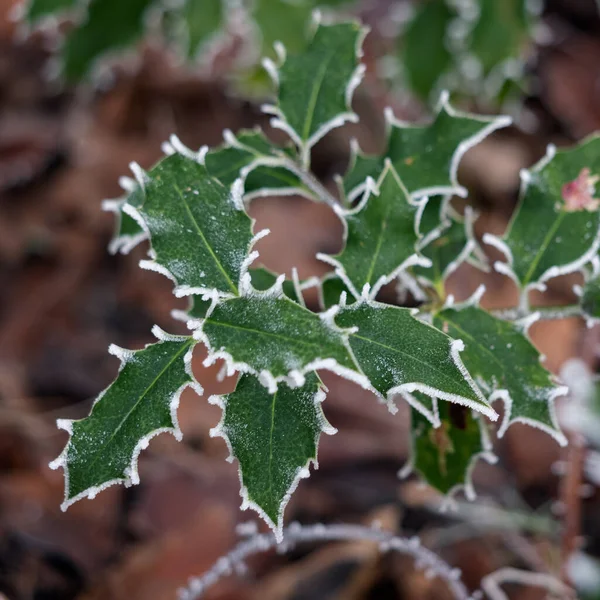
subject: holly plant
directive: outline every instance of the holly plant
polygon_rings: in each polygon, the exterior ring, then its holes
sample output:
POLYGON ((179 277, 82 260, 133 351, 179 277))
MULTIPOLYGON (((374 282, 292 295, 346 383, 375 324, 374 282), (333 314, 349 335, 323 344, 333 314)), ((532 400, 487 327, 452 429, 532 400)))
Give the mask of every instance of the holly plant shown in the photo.
POLYGON ((542 366, 540 353, 528 338, 528 329, 546 310, 529 306, 529 292, 559 275, 582 271, 581 305, 564 310, 583 313, 590 322, 600 317, 600 285, 597 253, 600 243, 600 200, 594 197, 600 166, 600 138, 593 136, 571 150, 550 148, 545 158, 522 174, 521 198, 504 236, 483 235, 483 246, 474 234, 475 210, 458 211, 449 198, 468 195, 456 176, 463 154, 497 129, 510 125, 506 117, 484 117, 455 110, 444 93, 430 122, 409 125, 387 111, 388 137, 382 154, 366 155, 356 146, 336 196, 311 173, 313 147, 332 130, 357 119, 351 101, 364 73, 361 57, 366 30, 357 21, 322 23, 315 19, 310 37, 299 52, 288 52, 279 44, 275 59, 265 62, 277 91, 273 102, 264 107, 274 127, 287 134, 288 143, 276 145, 259 129, 225 132, 222 146, 192 151, 174 137, 164 146, 166 156, 148 171, 134 164, 134 178, 126 180, 126 197, 106 204, 117 216, 117 230, 110 249, 125 253, 138 244, 148 243, 148 256, 139 266, 161 273, 173 282, 175 296, 190 298, 184 316, 190 335, 174 336, 154 328, 156 341, 139 350, 109 349, 122 363, 116 380, 97 399, 88 418, 57 423, 71 436, 63 452, 51 465, 65 469, 65 508, 114 484, 138 484, 138 457, 153 436, 166 431, 181 439, 177 413, 181 391, 188 387, 204 395, 190 368, 195 347, 205 347, 205 366, 222 359, 226 374, 238 376, 234 392, 206 399, 222 408, 222 419, 211 435, 222 437, 240 471, 242 507, 254 509, 281 538, 286 504, 299 483, 316 465, 320 435, 337 433, 324 414, 328 392, 319 375, 328 370, 370 391, 394 413, 403 400, 410 406, 412 450, 409 468, 444 495, 464 490, 469 498, 475 495, 470 474, 479 456, 494 461, 491 443, 517 421, 543 430, 563 446, 567 442, 557 423, 553 402, 568 390, 542 366), (327 205, 343 224, 343 250, 317 257, 332 269, 318 281, 273 274, 259 265, 255 243, 269 231, 256 231, 246 209, 255 197, 272 196, 304 197, 327 205), (501 250, 501 258, 491 266, 517 283, 522 301, 513 309, 497 315, 482 308, 483 286, 467 302, 457 303, 446 292, 446 280, 464 262, 486 270, 485 244, 501 250), (319 286, 320 311, 309 310, 305 302, 305 289, 319 286), (503 402, 503 418, 499 420, 497 399, 503 402), (399 306, 409 296, 413 308, 399 306))

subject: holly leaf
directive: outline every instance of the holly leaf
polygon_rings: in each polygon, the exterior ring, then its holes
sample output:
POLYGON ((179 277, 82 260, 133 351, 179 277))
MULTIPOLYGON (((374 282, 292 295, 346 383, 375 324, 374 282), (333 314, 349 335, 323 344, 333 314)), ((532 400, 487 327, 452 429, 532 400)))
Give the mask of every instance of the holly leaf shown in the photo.
POLYGON ((452 55, 448 47, 446 33, 449 25, 457 16, 456 12, 445 0, 434 0, 419 4, 403 35, 400 39, 402 43, 401 56, 408 83, 411 89, 424 99, 428 99, 442 75, 452 67, 452 55), (422 60, 425 55, 428 60, 422 60))
POLYGON ((500 398, 505 404, 504 418, 497 435, 501 438, 511 423, 522 422, 546 431, 562 445, 567 443, 557 423, 553 404, 555 398, 566 394, 568 390, 554 382, 552 375, 540 364, 540 354, 527 337, 525 326, 499 319, 475 305, 476 299, 469 303, 455 307, 446 308, 434 316, 434 324, 451 336, 461 338, 465 344, 465 349, 461 356, 466 367, 485 392, 490 403, 500 398))
POLYGON ((585 140, 573 149, 559 150, 549 147, 546 157, 528 171, 523 172, 520 202, 502 239, 490 234, 484 235, 484 242, 497 247, 504 253, 506 262, 495 262, 495 269, 513 278, 522 289, 543 288, 543 283, 551 278, 578 270, 596 254, 600 246, 600 221, 599 200, 595 198, 595 185, 600 172, 600 136, 594 135, 585 140))
POLYGON ((195 332, 196 337, 204 342, 209 350, 208 365, 221 358, 225 360, 230 374, 237 371, 254 373, 274 393, 278 381, 285 381, 293 385, 302 385, 305 374, 316 369, 327 369, 365 384, 345 343, 345 334, 325 319, 283 296, 279 290, 275 289, 264 293, 257 292, 218 303, 204 321, 201 329, 195 332))
POLYGON ((234 392, 225 396, 213 396, 208 400, 223 407, 223 416, 218 426, 210 432, 212 436, 220 436, 224 438, 231 452, 230 460, 236 458, 239 463, 241 484, 242 510, 249 508, 255 509, 275 532, 277 539, 281 542, 285 507, 301 478, 309 477, 309 464, 317 465, 317 449, 321 433, 333 434, 337 432, 327 422, 321 408, 321 403, 325 396, 322 384, 315 373, 309 373, 303 386, 294 388, 281 384, 275 392, 271 394, 253 375, 242 375, 234 392))
POLYGON ((472 232, 472 212, 468 206, 464 222, 460 222, 456 218, 448 217, 439 229, 438 236, 420 250, 421 254, 431 262, 429 267, 418 266, 413 267, 413 272, 418 278, 420 283, 434 287, 443 298, 444 282, 462 263, 466 261, 475 248, 476 244, 474 238, 468 234, 469 228, 472 232))
POLYGON ((62 71, 68 81, 77 81, 88 75, 98 58, 110 51, 124 49, 141 37, 144 31, 144 18, 153 1, 149 0, 90 0, 84 21, 68 33, 62 51, 62 71))
POLYGON ((53 15, 64 13, 76 6, 78 0, 30 0, 24 4, 24 20, 31 24, 36 24, 44 18, 53 15))
POLYGON ((335 312, 334 323, 342 328, 350 330, 349 344, 357 363, 368 379, 372 388, 381 397, 390 401, 393 395, 419 391, 426 395, 468 406, 494 419, 498 416, 487 402, 469 374, 462 361, 461 355, 464 345, 459 339, 453 339, 438 329, 415 318, 411 309, 371 302, 360 302, 350 306, 341 306, 335 312))
POLYGON ((185 0, 183 5, 179 10, 181 18, 183 22, 186 39, 187 54, 189 58, 193 58, 197 57, 211 39, 221 30, 225 23, 225 6, 223 0, 203 0, 201 3, 194 0, 185 0))
POLYGON ((417 251, 416 246, 419 239, 417 217, 419 206, 409 198, 407 191, 389 160, 376 186, 371 188, 357 207, 349 210, 336 207, 345 227, 344 234, 345 246, 341 253, 335 256, 317 254, 318 258, 336 267, 336 273, 357 299, 365 292, 369 297, 374 298, 383 285, 395 278, 400 272, 415 264, 429 265, 429 261, 423 258, 417 251))
POLYGON ((593 263, 594 269, 592 274, 586 274, 585 282, 583 286, 574 286, 574 290, 579 297, 579 302, 582 314, 589 328, 594 325, 600 320, 600 275, 598 272, 598 263, 596 259, 593 263))
POLYGON ((245 271, 249 259, 249 249, 258 236, 252 237, 251 220, 243 209, 240 190, 236 185, 230 189, 211 176, 202 164, 177 152, 158 163, 147 175, 143 184, 144 200, 137 208, 128 203, 124 206, 124 210, 138 221, 150 235, 152 261, 141 261, 140 267, 158 271, 171 278, 176 283, 175 294, 179 296, 195 294, 218 296, 238 295, 240 277, 245 271))
POLYGON ((113 345, 108 351, 122 360, 118 378, 96 399, 89 416, 81 420, 58 420, 58 426, 69 432, 70 438, 63 452, 50 466, 55 469, 62 467, 65 473, 65 499, 62 505, 63 511, 82 497, 93 498, 99 492, 114 484, 123 483, 127 485, 140 483, 137 465, 139 453, 147 447, 150 439, 159 433, 170 432, 179 440, 183 437, 176 418, 180 395, 185 387, 191 386, 201 395, 203 390, 194 380, 190 366, 194 340, 190 337, 170 336, 156 328, 152 331, 160 341, 137 351, 124 350, 113 345))
POLYGON ((389 158, 409 193, 413 197, 450 194, 467 197, 467 190, 458 182, 457 175, 459 163, 466 151, 480 142, 497 129, 508 126, 512 120, 508 117, 486 117, 457 111, 449 104, 447 92, 440 97, 439 107, 432 123, 428 125, 414 125, 396 119, 390 109, 385 112, 389 131, 386 150, 381 156, 363 155, 355 142, 352 146, 353 152, 348 170, 344 178, 343 185, 349 199, 354 200, 364 193, 367 176, 377 179, 384 167, 385 159, 389 158))
POLYGON ((329 131, 349 121, 355 122, 358 118, 351 108, 352 96, 364 73, 364 66, 359 63, 362 41, 367 31, 356 22, 328 25, 317 24, 313 37, 302 52, 285 57, 284 49, 279 46, 280 53, 278 65, 267 59, 265 64, 278 88, 277 104, 265 106, 263 110, 276 116, 271 122, 273 126, 283 129, 299 148, 303 165, 309 166, 311 147, 329 131))
POLYGON ((225 142, 222 146, 211 150, 206 154, 205 163, 208 172, 222 183, 230 187, 239 177, 244 181, 244 199, 248 201, 262 196, 300 195, 313 200, 318 200, 301 181, 290 152, 272 144, 258 128, 253 130, 242 130, 235 135, 226 129, 224 134, 225 142))
POLYGON ((408 468, 402 470, 403 476, 409 470, 414 471, 431 486, 443 494, 452 494, 464 489, 467 499, 472 500, 476 497, 472 482, 472 472, 479 458, 483 457, 489 462, 495 462, 496 458, 491 451, 491 446, 484 423, 481 417, 469 409, 450 403, 439 403, 434 399, 438 423, 435 427, 428 418, 415 409, 411 408, 411 456, 408 468))

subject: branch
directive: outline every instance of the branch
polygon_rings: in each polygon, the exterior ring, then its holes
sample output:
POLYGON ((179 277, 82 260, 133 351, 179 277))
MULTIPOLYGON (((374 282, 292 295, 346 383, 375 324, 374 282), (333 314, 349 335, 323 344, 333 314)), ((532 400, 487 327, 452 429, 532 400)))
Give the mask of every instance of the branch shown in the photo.
POLYGON ((557 306, 549 306, 531 307, 528 313, 518 308, 503 309, 490 311, 493 316, 504 320, 515 321, 526 317, 535 312, 540 314, 539 320, 556 320, 568 318, 576 316, 582 316, 582 311, 580 305, 574 304, 575 305, 557 306))
POLYGON ((338 201, 313 174, 300 166, 294 161, 285 157, 282 162, 282 163, 286 168, 297 176, 307 188, 315 194, 317 198, 330 206, 340 205, 338 201))
POLYGON ((417 567, 443 579, 456 599, 461 600, 469 600, 469 593, 460 578, 460 570, 453 568, 430 550, 421 546, 418 537, 409 539, 395 536, 391 533, 363 526, 350 524, 328 525, 320 524, 305 526, 293 522, 284 532, 284 541, 278 545, 273 533, 257 534, 245 541, 241 542, 230 552, 221 558, 203 576, 190 579, 186 588, 180 590, 179 600, 198 600, 208 588, 224 577, 245 571, 245 560, 252 555, 275 549, 280 553, 288 552, 298 544, 303 543, 350 540, 354 541, 359 540, 377 543, 381 552, 395 551, 414 557, 417 567))
POLYGON ((509 600, 509 597, 502 591, 501 585, 507 583, 512 583, 544 588, 549 592, 565 599, 570 598, 575 598, 573 590, 568 587, 553 575, 536 573, 510 568, 502 568, 488 575, 483 578, 481 588, 491 600, 509 600))

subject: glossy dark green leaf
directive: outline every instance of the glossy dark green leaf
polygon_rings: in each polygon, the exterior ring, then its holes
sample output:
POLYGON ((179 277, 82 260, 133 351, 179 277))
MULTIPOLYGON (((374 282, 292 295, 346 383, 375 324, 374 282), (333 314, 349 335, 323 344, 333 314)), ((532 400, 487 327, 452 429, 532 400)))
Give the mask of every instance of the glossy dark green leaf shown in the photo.
POLYGON ((59 426, 70 433, 70 439, 64 451, 52 464, 53 468, 63 467, 65 471, 65 494, 64 509, 82 497, 93 497, 108 486, 119 483, 132 484, 140 483, 137 468, 138 455, 148 444, 149 439, 158 433, 169 431, 179 440, 182 436, 176 416, 181 391, 190 384, 200 391, 199 385, 194 383, 189 365, 194 342, 192 338, 175 338, 156 331, 160 341, 138 351, 129 351, 111 347, 111 353, 119 357, 122 362, 118 377, 97 399, 89 416, 79 421, 59 421, 59 426))
POLYGON ((401 39, 401 57, 409 87, 423 99, 428 99, 438 83, 441 76, 451 68, 453 61, 448 46, 446 33, 449 25, 457 16, 456 10, 452 8, 446 0, 431 0, 418 4, 404 35, 401 39))
POLYGON ((335 323, 342 328, 358 328, 349 336, 350 346, 358 364, 372 386, 384 399, 396 394, 419 391, 427 395, 468 406, 493 418, 498 417, 472 380, 463 364, 461 355, 462 343, 453 339, 438 329, 415 318, 411 309, 369 302, 341 308, 335 317, 335 323))
POLYGON ((350 106, 354 90, 362 75, 363 69, 359 63, 360 45, 365 32, 357 22, 329 25, 319 25, 304 51, 287 55, 280 66, 272 65, 271 69, 276 75, 278 87, 277 104, 265 109, 277 117, 272 124, 284 129, 302 151, 303 164, 309 164, 309 149, 333 127, 338 127, 347 121, 357 119, 350 106))
POLYGON ((76 81, 88 75, 98 58, 110 51, 122 50, 131 45, 144 34, 144 20, 146 12, 154 0, 90 0, 84 22, 75 28, 68 34, 62 51, 63 65, 63 74, 69 81, 76 81))
POLYGON ((566 441, 558 426, 553 406, 554 398, 566 394, 566 388, 557 385, 552 376, 540 363, 540 354, 527 337, 522 327, 511 322, 498 319, 479 307, 471 305, 445 309, 435 316, 434 324, 454 338, 462 339, 466 347, 461 356, 467 369, 484 390, 490 402, 500 398, 505 404, 504 419, 498 433, 501 437, 511 423, 519 421, 544 430, 563 445, 566 441))
POLYGON ((485 456, 491 462, 493 460, 487 435, 481 428, 485 426, 480 417, 475 415, 470 409, 450 403, 440 402, 437 405, 439 425, 435 428, 430 421, 417 410, 411 408, 411 444, 412 448, 411 467, 419 476, 431 486, 444 494, 454 493, 460 489, 464 489, 468 499, 474 499, 474 492, 471 479, 471 471, 480 456, 485 456))
POLYGON ((497 129, 507 126, 512 121, 507 117, 483 117, 479 115, 458 112, 448 103, 447 95, 443 94, 440 102, 439 109, 432 123, 427 125, 416 125, 398 121, 390 111, 386 112, 389 129, 386 151, 380 156, 363 155, 354 144, 354 153, 344 180, 344 189, 350 199, 358 198, 363 192, 367 175, 376 180, 384 167, 385 159, 389 158, 409 193, 414 196, 453 194, 466 197, 467 191, 457 180, 458 165, 465 152, 497 129))
POLYGON ((337 273, 356 297, 361 295, 367 285, 370 297, 375 297, 380 288, 410 266, 417 264, 428 264, 417 252, 417 242, 419 238, 416 221, 418 206, 410 200, 407 192, 393 167, 389 163, 381 176, 376 189, 364 196, 363 201, 354 209, 339 212, 345 226, 345 246, 341 253, 335 256, 318 255, 319 258, 335 266, 337 273))
POLYGON ((225 437, 232 454, 239 462, 241 477, 243 502, 242 508, 254 508, 275 531, 279 539, 282 534, 284 510, 300 479, 309 475, 308 469, 311 462, 316 464, 318 443, 322 431, 331 434, 336 432, 326 421, 321 408, 321 402, 325 396, 320 380, 315 373, 309 373, 302 387, 291 388, 281 383, 276 391, 271 393, 252 375, 242 375, 234 392, 225 396, 210 399, 223 407, 223 417, 218 427, 210 434, 225 437))
POLYGON ((219 303, 204 322, 199 336, 209 347, 211 359, 225 358, 233 370, 250 371, 261 376, 261 380, 273 390, 277 381, 287 378, 292 382, 300 381, 303 374, 318 368, 333 370, 352 377, 357 368, 352 357, 344 343, 344 335, 318 316, 284 296, 253 295, 235 298, 219 303))
POLYGON ((485 242, 498 246, 505 254, 507 263, 496 263, 498 270, 511 276, 524 288, 536 286, 553 277, 578 270, 596 254, 600 245, 600 219, 599 202, 595 197, 595 185, 600 172, 600 137, 592 136, 574 148, 555 151, 550 147, 548 156, 524 174, 520 202, 502 240, 488 234, 484 238, 485 242))
POLYGON ((144 267, 156 270, 170 276, 177 285, 176 292, 180 295, 211 293, 219 295, 237 295, 239 282, 252 240, 251 220, 244 211, 235 190, 231 190, 209 175, 205 167, 191 158, 176 153, 159 162, 148 174, 148 180, 144 185, 144 201, 136 210, 150 233, 153 261, 141 263, 144 267))

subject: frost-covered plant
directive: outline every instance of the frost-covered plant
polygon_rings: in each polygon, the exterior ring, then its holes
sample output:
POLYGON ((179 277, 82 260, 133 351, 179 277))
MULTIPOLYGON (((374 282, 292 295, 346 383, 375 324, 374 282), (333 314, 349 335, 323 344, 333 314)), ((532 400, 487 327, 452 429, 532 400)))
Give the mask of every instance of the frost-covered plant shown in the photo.
MULTIPOLYGON (((306 42, 305 32, 315 9, 346 15, 361 8, 358 0, 128 0, 23 0, 18 11, 24 32, 39 27, 61 32, 62 41, 58 55, 58 69, 68 81, 76 81, 93 76, 113 58, 130 50, 143 37, 162 41, 178 55, 193 63, 210 64, 213 57, 226 47, 235 57, 229 66, 240 90, 262 95, 268 85, 259 61, 262 55, 274 57, 273 46, 278 40, 284 44, 288 52, 298 52, 304 49, 306 42), (72 22, 70 27, 60 30, 56 26, 64 18, 72 22), (233 46, 241 48, 239 52, 232 51, 233 46)), ((416 2, 406 0, 391 3, 388 12, 373 18, 384 36, 394 36, 394 44, 384 44, 380 72, 393 74, 390 84, 395 85, 400 81, 421 99, 427 100, 444 89, 449 89, 458 96, 472 98, 492 104, 513 97, 523 84, 525 60, 531 49, 534 25, 538 22, 543 0, 431 0, 416 2)))
POLYGON ((176 297, 190 297, 189 309, 182 315, 192 334, 174 337, 155 328, 156 342, 136 351, 110 349, 122 362, 117 379, 96 401, 88 418, 57 423, 71 434, 67 446, 51 466, 64 468, 66 484, 64 508, 115 483, 138 484, 137 458, 153 436, 166 430, 181 438, 177 415, 180 393, 188 386, 203 394, 191 371, 192 353, 199 343, 207 348, 206 366, 222 358, 226 375, 240 374, 234 392, 207 399, 223 409, 222 421, 211 433, 223 438, 240 468, 242 507, 255 509, 281 538, 288 498, 316 460, 320 435, 336 433, 321 411, 327 392, 317 372, 329 370, 371 391, 394 412, 402 398, 409 403, 412 416, 412 470, 444 494, 463 489, 473 498, 470 472, 478 456, 494 460, 489 435, 498 416, 492 402, 502 399, 505 414, 495 434, 500 438, 511 424, 519 421, 548 432, 560 444, 567 443, 555 420, 554 400, 568 390, 540 365, 540 355, 526 334, 536 319, 564 314, 561 308, 533 310, 529 305, 529 290, 542 289, 549 278, 582 270, 589 271, 582 309, 594 319, 592 264, 596 264, 600 238, 600 214, 594 188, 600 168, 600 139, 593 136, 569 151, 550 148, 544 160, 523 173, 520 203, 504 236, 484 235, 484 242, 502 250, 504 258, 493 267, 514 280, 522 293, 519 305, 498 317, 480 307, 483 286, 466 302, 457 304, 445 293, 446 278, 465 260, 484 269, 486 258, 472 231, 476 213, 468 206, 462 215, 453 208, 449 196, 468 196, 456 177, 463 153, 510 120, 456 112, 443 94, 432 122, 418 125, 399 122, 389 110, 387 144, 382 155, 364 155, 356 146, 347 172, 340 179, 336 198, 310 172, 313 145, 331 130, 357 118, 350 105, 365 70, 360 60, 365 29, 355 22, 320 24, 317 18, 305 50, 287 56, 282 44, 277 46, 277 60, 264 63, 277 88, 276 100, 263 109, 273 116, 271 124, 289 135, 289 145, 275 146, 259 129, 225 133, 223 146, 192 151, 173 138, 164 147, 167 156, 147 172, 133 164, 134 179, 123 180, 128 195, 105 206, 117 214, 118 230, 110 249, 125 252, 147 239, 150 256, 139 265, 171 278, 176 297), (299 195, 330 206, 344 226, 344 247, 338 255, 317 255, 334 269, 320 280, 300 281, 295 271, 290 281, 255 266, 258 253, 252 248, 268 231, 255 232, 246 208, 253 198, 269 195, 299 195), (421 305, 415 310, 378 301, 378 291, 395 281, 400 302, 410 293, 421 305), (320 289, 321 313, 305 306, 303 290, 315 284, 320 289))

